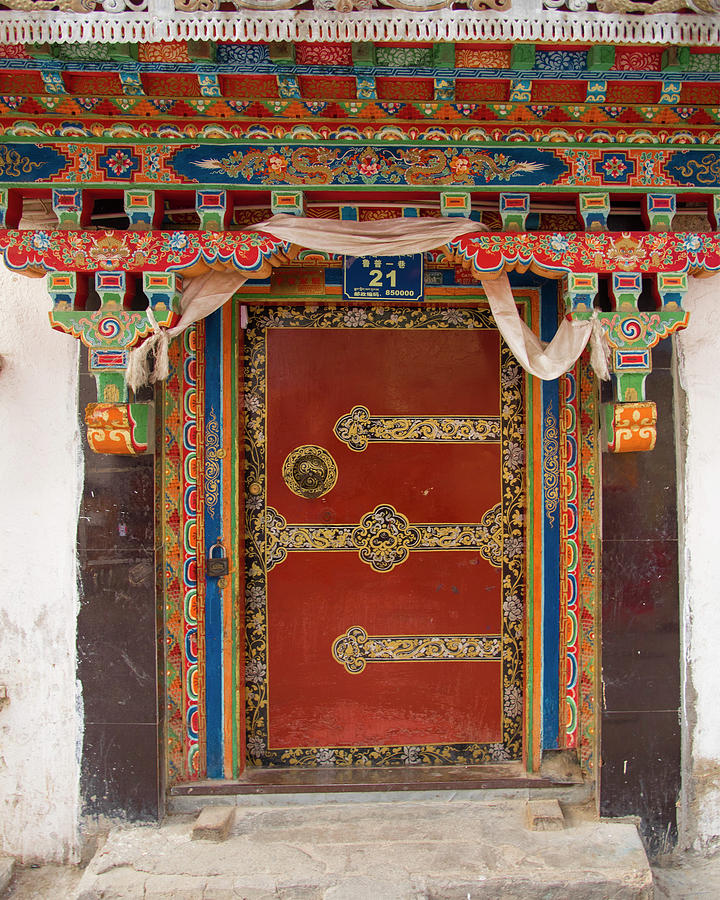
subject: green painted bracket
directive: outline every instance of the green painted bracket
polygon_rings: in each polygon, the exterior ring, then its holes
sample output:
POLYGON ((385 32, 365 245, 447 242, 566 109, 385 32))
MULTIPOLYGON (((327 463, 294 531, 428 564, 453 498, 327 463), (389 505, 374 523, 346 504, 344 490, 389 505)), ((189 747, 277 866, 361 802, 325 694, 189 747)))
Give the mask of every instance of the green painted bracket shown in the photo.
POLYGON ((567 313, 573 320, 586 321, 596 314, 604 329, 610 348, 610 370, 614 385, 615 401, 605 407, 605 448, 611 452, 635 452, 652 450, 655 444, 656 424, 656 406, 646 400, 646 380, 652 369, 652 349, 663 339, 687 326, 690 314, 682 309, 682 301, 688 287, 687 273, 661 273, 656 276, 655 293, 660 307, 652 311, 640 311, 638 307, 642 288, 642 274, 617 272, 612 277, 612 294, 615 310, 601 313, 593 308, 598 289, 598 276, 594 273, 570 273, 563 284, 563 295, 567 313))
POLYGON ((286 40, 281 42, 271 42, 269 45, 269 57, 271 62, 282 64, 295 64, 295 44, 286 40))
POLYGON ((374 43, 370 42, 354 42, 351 46, 353 66, 364 66, 371 67, 376 65, 376 49, 374 43))
MULTIPOLYGON (((129 398, 124 376, 130 349, 154 331, 147 311, 130 309, 128 285, 125 272, 96 272, 95 287, 100 299, 100 309, 86 310, 87 285, 79 281, 76 272, 51 272, 46 277, 47 289, 53 301, 53 308, 49 314, 51 326, 82 341, 88 347, 90 372, 95 376, 99 402, 127 402, 129 398)), ((143 288, 152 313, 159 327, 171 327, 179 320, 182 278, 174 273, 148 273, 143 274, 143 288)))
POLYGON ((652 350, 661 340, 686 327, 689 319, 689 313, 680 308, 672 309, 666 308, 658 311, 629 313, 625 312, 600 313, 599 318, 604 327, 611 350, 611 371, 615 387, 615 395, 618 402, 646 402, 645 387, 646 380, 652 369, 652 350))

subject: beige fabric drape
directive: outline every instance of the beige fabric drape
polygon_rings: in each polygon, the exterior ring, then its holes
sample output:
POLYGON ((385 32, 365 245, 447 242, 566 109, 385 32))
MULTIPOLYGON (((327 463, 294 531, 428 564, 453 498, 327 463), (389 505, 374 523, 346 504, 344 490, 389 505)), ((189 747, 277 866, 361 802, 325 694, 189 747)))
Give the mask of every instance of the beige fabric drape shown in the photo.
MULTIPOLYGON (((311 219, 287 215, 278 215, 253 227, 300 248, 349 256, 377 255, 391 256, 424 252, 438 248, 460 236, 486 229, 482 225, 464 218, 400 218, 369 222, 311 219)), ((591 338, 593 342, 592 362, 599 377, 608 379, 604 334, 598 323, 590 321, 574 323, 563 319, 553 340, 545 346, 518 314, 507 274, 480 279, 499 331, 522 367, 542 380, 553 380, 571 369, 591 338)), ((231 297, 248 278, 243 273, 235 271, 212 271, 186 280, 183 295, 181 320, 176 326, 149 339, 156 342, 174 337, 190 325, 212 313, 231 297)), ((164 372, 155 372, 155 379, 164 377, 164 372)), ((145 359, 150 347, 142 347, 145 359)))

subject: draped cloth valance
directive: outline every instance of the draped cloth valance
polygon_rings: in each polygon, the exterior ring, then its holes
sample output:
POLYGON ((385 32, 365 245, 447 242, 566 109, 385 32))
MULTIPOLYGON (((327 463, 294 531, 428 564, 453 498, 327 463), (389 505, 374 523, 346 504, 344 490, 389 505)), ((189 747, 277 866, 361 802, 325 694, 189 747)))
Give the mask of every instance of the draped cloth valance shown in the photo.
MULTIPOLYGON (((255 228, 289 244, 286 255, 273 261, 276 266, 290 259, 301 249, 347 256, 392 256, 425 252, 441 248, 459 236, 487 229, 477 223, 464 218, 403 218, 366 222, 314 219, 278 214, 255 228)), ((544 380, 553 380, 571 369, 591 340, 591 360, 598 377, 608 380, 607 352, 602 329, 598 321, 573 322, 563 319, 553 340, 545 345, 518 314, 507 274, 501 273, 480 278, 498 329, 520 364, 530 373, 544 380)), ((159 330, 142 345, 131 352, 127 375, 128 386, 135 389, 148 380, 147 362, 149 351, 155 350, 155 369, 149 380, 160 380, 167 377, 167 343, 195 322, 209 315, 229 300, 248 278, 247 274, 233 270, 214 270, 186 280, 183 293, 181 319, 177 325, 166 331, 159 330)))

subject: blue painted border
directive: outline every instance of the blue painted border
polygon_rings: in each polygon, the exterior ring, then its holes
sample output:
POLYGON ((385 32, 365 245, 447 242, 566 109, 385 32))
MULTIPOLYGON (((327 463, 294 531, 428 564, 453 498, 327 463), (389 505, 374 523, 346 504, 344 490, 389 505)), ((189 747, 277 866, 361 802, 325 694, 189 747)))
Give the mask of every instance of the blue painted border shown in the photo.
MULTIPOLYGON (((543 479, 542 583, 542 749, 556 749, 559 745, 560 713, 560 505, 550 514, 545 501, 545 487, 543 479)), ((558 329, 558 282, 547 279, 529 273, 523 276, 510 276, 512 286, 535 287, 540 289, 540 336, 543 341, 550 341, 558 329)), ((544 441, 548 411, 559 436, 559 380, 542 381, 542 469, 540 476, 544 475, 546 446, 544 441)))
POLYGON ((566 79, 589 81, 695 82, 706 83, 720 83, 720 70, 713 70, 669 72, 657 70, 618 70, 592 71, 582 68, 544 67, 520 70, 502 68, 429 66, 425 65, 389 66, 367 66, 302 64, 262 62, 218 62, 213 64, 193 62, 173 63, 168 62, 136 61, 35 59, 0 57, 0 70, 12 71, 63 72, 94 72, 203 75, 278 75, 285 76, 445 78, 518 80, 531 80, 536 81, 566 79))
MULTIPOLYGON (((223 600, 217 578, 207 578, 206 582, 205 605, 205 693, 206 721, 206 765, 208 778, 224 778, 223 715, 223 600)), ((205 319, 205 398, 204 415, 206 432, 213 410, 219 429, 219 446, 223 444, 222 385, 222 308, 205 319)), ((219 496, 216 508, 219 514, 213 519, 204 512, 204 550, 206 559, 209 549, 222 536, 222 460, 218 460, 221 470, 218 485, 219 496)))
MULTIPOLYGON (((559 744, 560 714, 560 521, 561 510, 559 500, 560 486, 559 456, 560 450, 559 406, 559 380, 542 382, 543 414, 543 448, 542 459, 544 476, 547 446, 545 437, 550 418, 557 434, 557 445, 555 453, 558 464, 558 481, 555 496, 557 501, 554 511, 549 510, 546 501, 546 485, 543 483, 543 647, 543 668, 542 672, 543 696, 542 749, 557 748, 559 744)), ((541 340, 548 341, 554 337, 558 326, 557 282, 549 282, 549 290, 543 289, 541 297, 541 340)))

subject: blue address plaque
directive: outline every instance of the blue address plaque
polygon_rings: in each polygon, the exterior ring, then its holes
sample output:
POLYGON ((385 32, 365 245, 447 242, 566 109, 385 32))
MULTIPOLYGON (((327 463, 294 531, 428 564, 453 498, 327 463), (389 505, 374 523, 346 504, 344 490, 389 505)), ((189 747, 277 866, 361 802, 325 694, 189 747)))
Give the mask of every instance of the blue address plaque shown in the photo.
POLYGON ((423 254, 392 256, 344 257, 343 288, 343 299, 351 301, 371 300, 392 301, 419 301, 423 300, 424 258, 423 254))

